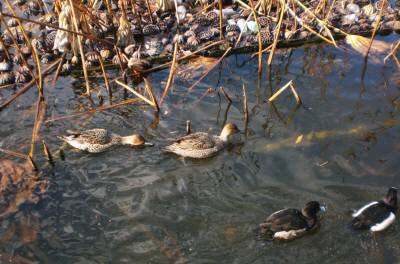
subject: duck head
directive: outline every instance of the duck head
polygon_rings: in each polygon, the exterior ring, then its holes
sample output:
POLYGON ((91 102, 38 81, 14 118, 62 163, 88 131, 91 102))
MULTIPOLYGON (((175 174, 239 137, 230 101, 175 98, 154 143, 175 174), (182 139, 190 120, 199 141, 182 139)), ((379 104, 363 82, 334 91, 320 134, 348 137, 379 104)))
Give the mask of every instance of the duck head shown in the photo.
POLYGON ((393 187, 391 187, 386 195, 383 199, 384 203, 394 208, 397 208, 397 188, 393 187))
POLYGON ((322 211, 323 212, 327 211, 325 210, 327 209, 323 206, 321 206, 319 202, 315 201, 309 201, 302 210, 302 214, 307 217, 312 219, 316 218, 318 212, 322 211))
POLYGON ((226 123, 224 127, 222 131, 221 130, 220 138, 221 138, 225 141, 227 141, 229 136, 238 133, 240 131, 235 124, 231 123, 226 123))
POLYGON ((145 138, 142 136, 138 134, 134 134, 134 135, 122 137, 121 140, 122 140, 122 144, 126 145, 141 146, 145 145, 152 146, 154 145, 151 143, 146 142, 145 138))

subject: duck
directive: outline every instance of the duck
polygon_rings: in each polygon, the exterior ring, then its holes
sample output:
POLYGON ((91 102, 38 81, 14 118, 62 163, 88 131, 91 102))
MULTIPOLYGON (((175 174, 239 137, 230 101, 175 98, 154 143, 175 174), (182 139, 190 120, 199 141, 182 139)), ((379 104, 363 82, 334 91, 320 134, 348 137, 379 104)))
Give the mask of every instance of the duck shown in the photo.
POLYGON ((382 231, 389 227, 395 221, 397 213, 398 208, 397 201, 397 188, 391 187, 388 191, 386 195, 382 200, 370 202, 353 213, 352 216, 351 226, 355 229, 368 229, 372 232, 377 232, 382 231))
POLYGON ((235 124, 231 123, 227 123, 224 127, 219 135, 212 135, 208 133, 204 132, 198 132, 187 135, 177 139, 167 146, 162 149, 166 152, 169 152, 187 158, 201 159, 210 157, 215 155, 227 145, 229 136, 230 136, 239 132, 239 130, 235 124))
POLYGON ((320 212, 325 212, 326 208, 320 205, 319 201, 309 201, 302 210, 294 209, 293 208, 285 209, 275 212, 268 216, 265 222, 260 224, 260 229, 262 236, 266 235, 274 240, 292 240, 300 237, 316 229, 319 225, 319 220, 317 214, 320 212))
POLYGON ((143 136, 138 134, 134 134, 129 136, 121 136, 115 133, 111 133, 105 129, 100 128, 96 128, 79 132, 67 130, 67 135, 59 136, 58 138, 66 142, 73 147, 91 153, 99 153, 104 151, 108 149, 113 146, 120 145, 125 145, 142 146, 146 145, 151 146, 154 144, 146 142, 143 136))

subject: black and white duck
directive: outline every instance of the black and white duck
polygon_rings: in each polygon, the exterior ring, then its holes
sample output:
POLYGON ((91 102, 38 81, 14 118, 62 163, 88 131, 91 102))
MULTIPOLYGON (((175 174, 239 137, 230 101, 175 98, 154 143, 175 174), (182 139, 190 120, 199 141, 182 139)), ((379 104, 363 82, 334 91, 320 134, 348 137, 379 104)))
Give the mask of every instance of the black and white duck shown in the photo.
POLYGON ((353 213, 353 217, 351 225, 354 229, 368 229, 373 232, 378 232, 384 230, 390 226, 395 221, 398 207, 397 202, 397 188, 391 187, 388 191, 386 195, 382 200, 370 202, 358 210, 353 213))
POLYGON ((320 203, 316 201, 309 201, 302 210, 294 209, 284 209, 276 212, 272 214, 267 218, 265 222, 260 224, 261 234, 270 238, 278 240, 291 240, 302 236, 316 229, 319 225, 319 221, 318 214, 320 211, 325 212, 326 208, 320 205, 320 203))

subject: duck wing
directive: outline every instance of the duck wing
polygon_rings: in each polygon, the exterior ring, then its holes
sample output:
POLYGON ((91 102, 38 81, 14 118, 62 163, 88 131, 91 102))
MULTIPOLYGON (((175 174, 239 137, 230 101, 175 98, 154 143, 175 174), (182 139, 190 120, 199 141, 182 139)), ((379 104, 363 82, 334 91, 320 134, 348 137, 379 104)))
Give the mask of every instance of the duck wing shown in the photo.
POLYGON ((106 144, 110 142, 111 138, 110 134, 104 129, 89 129, 91 130, 86 130, 81 132, 67 131, 69 134, 69 136, 75 138, 75 139, 85 143, 92 144, 106 144))
POLYGON ((377 202, 379 203, 374 203, 355 215, 351 223, 352 227, 356 229, 368 229, 374 227, 380 229, 374 231, 379 231, 384 229, 388 226, 393 222, 395 217, 393 208, 387 205, 382 201, 377 202))
POLYGON ((214 137, 210 135, 207 133, 202 132, 198 132, 179 138, 172 144, 177 146, 181 149, 196 150, 202 150, 207 149, 214 148, 216 144, 214 137))
POLYGON ((308 223, 302 214, 300 210, 296 209, 284 209, 274 213, 267 218, 265 223, 261 227, 266 228, 273 232, 286 231, 303 229, 308 227, 308 223))

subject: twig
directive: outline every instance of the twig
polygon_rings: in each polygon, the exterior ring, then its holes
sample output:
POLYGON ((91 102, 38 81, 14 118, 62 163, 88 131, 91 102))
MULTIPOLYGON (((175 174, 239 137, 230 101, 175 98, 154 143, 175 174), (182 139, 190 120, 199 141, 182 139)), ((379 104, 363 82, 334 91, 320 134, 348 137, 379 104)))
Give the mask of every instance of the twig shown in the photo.
POLYGON ((397 62, 397 58, 395 54, 396 50, 400 47, 400 40, 399 40, 396 45, 392 48, 389 54, 384 58, 384 62, 386 63, 386 61, 390 58, 388 57, 393 56, 396 60, 397 62))
POLYGON ((56 81, 57 81, 59 76, 62 69, 62 67, 64 63, 66 55, 66 53, 63 53, 63 54, 57 68, 55 73, 54 76, 52 83, 53 87, 56 85, 56 81))
POLYGON ((291 85, 293 81, 291 79, 290 81, 277 91, 267 100, 270 102, 274 101, 277 97, 291 85))
POLYGON ((243 93, 243 103, 244 115, 245 123, 247 124, 249 120, 248 105, 248 101, 246 89, 245 85, 243 83, 242 87, 243 93))
POLYGON ((191 134, 191 122, 192 121, 188 120, 186 122, 186 133, 187 135, 191 134))
POLYGON ((50 165, 54 166, 54 160, 52 155, 48 147, 48 146, 44 140, 42 141, 43 147, 43 151, 46 157, 46 158, 50 165))
POLYGON ((272 61, 273 57, 277 44, 280 32, 281 26, 283 20, 283 16, 285 11, 286 6, 284 0, 280 0, 282 4, 280 16, 278 22, 278 24, 275 31, 276 32, 274 38, 274 40, 272 46, 271 51, 269 55, 267 64, 270 65, 272 64, 272 61))
POLYGON ((293 81, 290 85, 291 90, 296 100, 297 104, 301 104, 302 102, 294 86, 293 85, 293 81))
POLYGON ((218 1, 219 7, 219 22, 220 36, 220 40, 223 40, 224 39, 223 28, 223 18, 222 7, 223 9, 222 4, 223 6, 222 0, 220 0, 218 1))
POLYGON ((230 97, 222 86, 221 85, 220 89, 224 95, 226 99, 227 99, 229 103, 232 103, 232 101, 230 97))
POLYGON ((383 13, 384 8, 384 4, 385 6, 387 0, 382 0, 380 1, 381 7, 381 9, 378 15, 378 20, 375 22, 376 24, 373 30, 369 45, 366 53, 365 58, 368 58, 369 53, 371 48, 376 34, 378 29, 379 28, 383 13))
POLYGON ((26 159, 29 157, 25 154, 21 153, 6 149, 2 148, 0 148, 0 152, 2 152, 8 155, 24 159, 26 159))
POLYGON ((151 85, 147 78, 143 77, 144 83, 145 84, 145 88, 150 97, 150 98, 153 103, 153 107, 155 108, 156 112, 159 112, 160 108, 155 96, 154 95, 151 85))
POLYGON ((109 102, 111 106, 112 103, 112 92, 107 75, 105 69, 102 57, 97 52, 99 59, 99 61, 101 68, 104 80, 107 92, 108 92, 109 102))
MULTIPOLYGON (((77 36, 78 45, 81 57, 81 61, 84 75, 85 79, 86 89, 86 95, 89 96, 90 96, 90 85, 89 83, 87 70, 85 60, 85 55, 82 44, 82 36, 78 35, 77 36)), ((72 11, 73 20, 74 28, 75 26, 75 31, 79 31, 78 20, 77 14, 76 14, 74 5, 72 0, 69 0, 69 4, 72 11)))
POLYGON ((277 99, 279 95, 285 91, 289 86, 290 88, 292 93, 295 98, 296 102, 296 105, 300 105, 301 104, 301 100, 295 88, 294 87, 293 82, 291 79, 290 81, 277 91, 267 100, 270 102, 271 102, 277 99))
POLYGON ((124 83, 123 83, 118 80, 116 80, 116 83, 126 89, 131 92, 144 101, 148 104, 154 107, 154 102, 151 101, 144 96, 139 93, 124 83))
POLYGON ((43 122, 43 117, 44 119, 46 105, 44 96, 40 93, 38 96, 36 112, 35 117, 35 119, 32 131, 31 147, 30 150, 29 155, 32 159, 34 152, 35 144, 39 136, 38 134, 39 134, 40 127, 43 122))
POLYGON ((261 36, 260 27, 255 9, 253 1, 254 0, 250 0, 252 14, 256 23, 257 29, 258 45, 259 49, 258 54, 258 73, 259 75, 262 71, 262 41, 261 36))
POLYGON ((177 52, 178 46, 178 42, 175 42, 174 49, 173 57, 172 61, 168 78, 166 85, 164 89, 164 91, 160 100, 160 105, 162 104, 165 97, 172 83, 173 77, 175 73, 176 65, 175 67, 176 61, 177 52))

